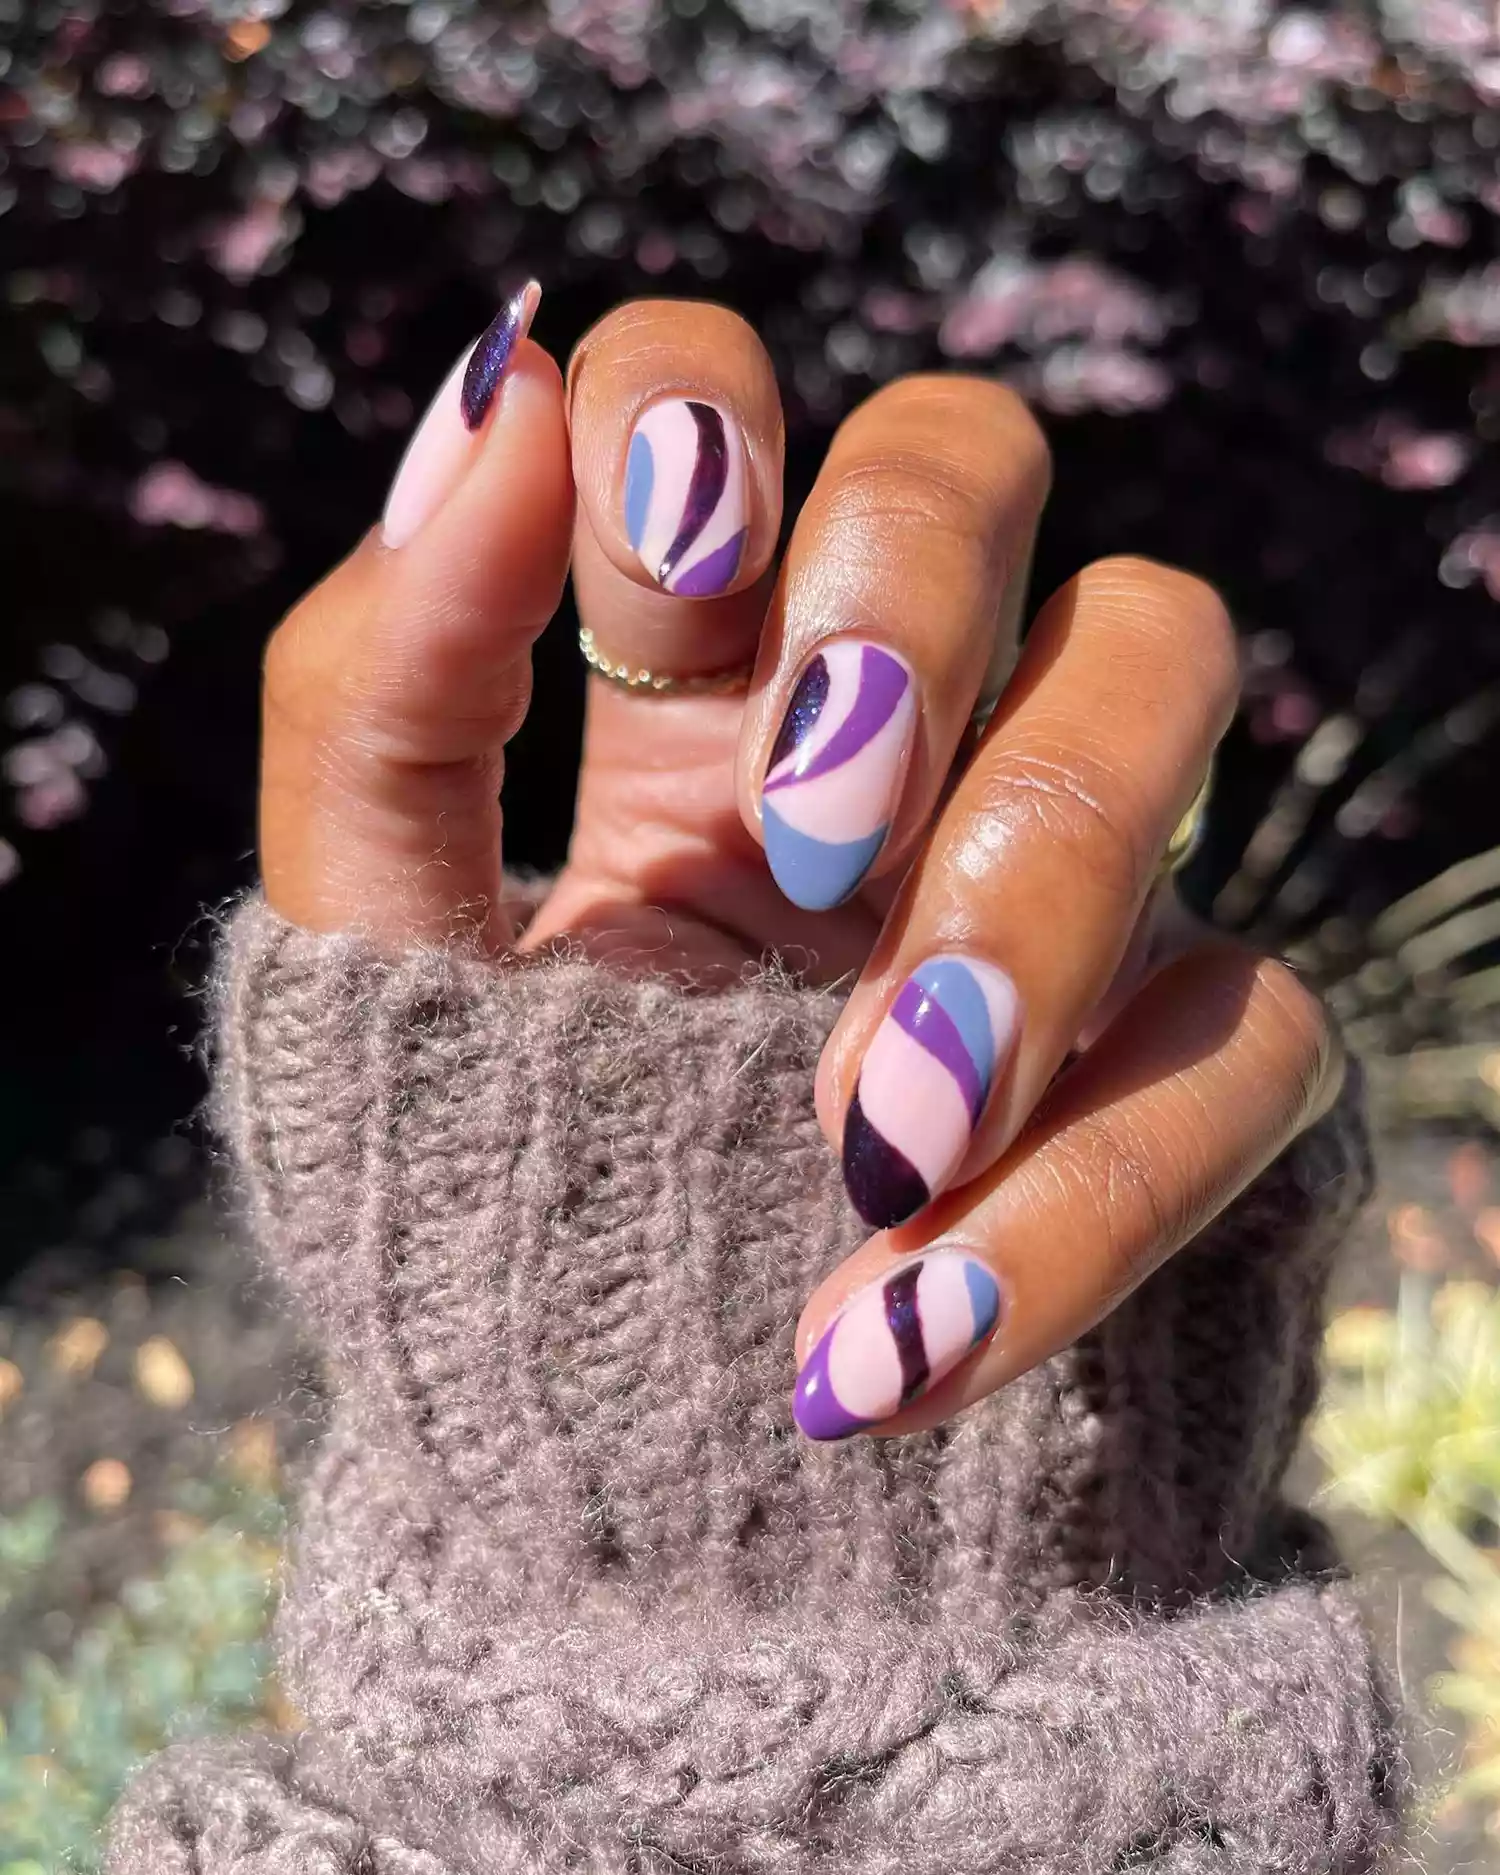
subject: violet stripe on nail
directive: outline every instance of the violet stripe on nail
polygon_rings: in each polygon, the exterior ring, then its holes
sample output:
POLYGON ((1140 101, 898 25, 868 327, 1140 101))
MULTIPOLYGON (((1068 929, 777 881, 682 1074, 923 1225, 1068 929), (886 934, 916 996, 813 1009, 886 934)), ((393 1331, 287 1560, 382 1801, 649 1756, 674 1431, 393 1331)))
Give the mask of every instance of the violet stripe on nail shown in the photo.
POLYGON ((1019 1029, 1019 1003, 1013 983, 1003 971, 980 959, 946 955, 929 959, 908 978, 867 1049, 845 1123, 843 1157, 846 1188, 861 1217, 877 1228, 891 1228, 916 1214, 950 1182, 962 1162, 1000 1066, 1013 1050, 1019 1029))
POLYGON ((505 373, 515 347, 527 333, 540 297, 540 290, 536 282, 530 281, 505 304, 478 341, 470 355, 461 390, 461 406, 464 423, 472 433, 481 426, 505 373))
POLYGON ((1001 1312, 1001 1296, 995 1277, 982 1260, 962 1252, 936 1250, 903 1265, 852 1297, 825 1331, 799 1373, 794 1398, 794 1417, 805 1434, 819 1440, 840 1439, 884 1420, 927 1392, 993 1331, 1001 1312))
MULTIPOLYGON (((987 1090, 988 1073, 976 1062, 974 1053, 936 995, 913 977, 904 985, 890 1013, 890 1019, 947 1070, 962 1093, 972 1119, 976 1120, 987 1090)), ((992 1051, 992 1036, 986 1033, 983 1038, 985 1055, 992 1051)))
POLYGON ((884 1292, 886 1322, 896 1347, 901 1373, 901 1402, 905 1403, 918 1395, 930 1372, 917 1298, 920 1265, 912 1265, 887 1280, 884 1292))
POLYGON ((426 525, 462 481, 480 448, 475 434, 487 415, 517 344, 527 332, 540 297, 540 288, 533 280, 508 302, 488 329, 451 370, 410 441, 388 495, 381 525, 383 544, 392 549, 406 545, 426 525))
POLYGON ((877 647, 866 646, 861 650, 858 688, 846 715, 832 729, 826 740, 814 749, 811 738, 799 761, 777 776, 768 776, 765 786, 767 794, 817 779, 847 763, 869 745, 891 719, 910 690, 910 675, 897 659, 877 647))
POLYGON ((680 596, 707 597, 725 589, 737 574, 744 547, 748 520, 744 448, 736 425, 714 406, 692 399, 668 399, 651 406, 636 423, 627 456, 624 504, 627 536, 654 580, 680 596))
POLYGON ((790 900, 807 909, 826 909, 849 897, 880 852, 896 809, 912 745, 916 714, 915 686, 909 666, 886 648, 852 638, 830 641, 801 673, 773 749, 762 790, 762 827, 767 858, 778 884, 790 900))

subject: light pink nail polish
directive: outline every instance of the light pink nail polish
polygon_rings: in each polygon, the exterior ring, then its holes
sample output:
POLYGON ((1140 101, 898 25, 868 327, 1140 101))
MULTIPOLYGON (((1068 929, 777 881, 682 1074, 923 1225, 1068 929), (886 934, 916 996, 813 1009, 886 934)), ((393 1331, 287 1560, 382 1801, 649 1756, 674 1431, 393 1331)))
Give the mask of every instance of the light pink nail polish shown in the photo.
POLYGON ((843 1146, 845 1185, 860 1216, 877 1228, 893 1228, 918 1212, 951 1182, 967 1151, 998 1073, 1016 1046, 1020 1025, 1020 1001, 1012 979, 995 965, 979 958, 946 953, 924 961, 907 980, 869 1043, 846 1119, 843 1146))
POLYGON ((801 1368, 794 1396, 794 1415, 803 1433, 816 1440, 841 1439, 890 1417, 937 1384, 994 1331, 1002 1312, 1002 1292, 989 1265, 973 1254, 954 1249, 935 1248, 895 1268, 850 1299, 826 1329, 801 1368))
POLYGON ((472 347, 455 364, 412 437, 395 476, 382 517, 381 536, 387 548, 400 548, 411 540, 461 479, 476 446, 475 439, 466 427, 460 406, 460 392, 472 347))
POLYGON ((637 421, 628 452, 624 498, 627 535, 652 577, 667 590, 683 597, 710 597, 725 590, 737 576, 745 547, 749 515, 744 443, 734 419, 714 406, 695 399, 666 399, 650 407, 637 421))
POLYGON ((381 539, 389 549, 406 545, 435 513, 465 474, 478 447, 478 435, 517 343, 526 336, 541 293, 533 280, 510 299, 481 337, 466 351, 445 380, 408 445, 390 490, 381 524, 381 539))

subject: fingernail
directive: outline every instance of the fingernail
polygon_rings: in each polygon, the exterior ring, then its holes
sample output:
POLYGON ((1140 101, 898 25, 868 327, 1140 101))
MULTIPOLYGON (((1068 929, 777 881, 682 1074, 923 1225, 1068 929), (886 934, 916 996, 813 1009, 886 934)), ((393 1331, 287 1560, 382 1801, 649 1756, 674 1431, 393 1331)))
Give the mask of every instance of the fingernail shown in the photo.
POLYGON ((705 597, 724 591, 737 575, 744 548, 748 521, 745 453, 740 431, 732 418, 708 403, 687 399, 667 399, 650 406, 636 422, 627 456, 624 499, 627 537, 652 578, 665 589, 680 596, 705 597))
POLYGON ((480 338, 469 355, 461 389, 461 411, 464 424, 471 433, 480 428, 490 408, 516 346, 527 335, 542 293, 539 284, 533 280, 527 282, 504 306, 480 338))
POLYGON ((793 1400, 794 1419, 805 1435, 816 1440, 839 1440, 883 1421, 928 1391, 993 1331, 1002 1311, 998 1282, 986 1264, 970 1254, 937 1250, 901 1265, 878 1282, 856 1293, 829 1325, 799 1372, 793 1400))
POLYGON ((477 447, 475 437, 492 404, 516 345, 527 334, 540 297, 540 286, 531 280, 508 301, 477 342, 455 365, 426 412, 403 457, 389 494, 381 524, 382 541, 390 549, 406 545, 434 514, 467 471, 477 447))
POLYGON ((772 750, 762 790, 763 839, 769 866, 781 890, 794 903, 812 911, 831 908, 850 896, 878 856, 894 815, 912 746, 917 711, 914 677, 906 661, 879 645, 856 639, 839 639, 826 644, 801 673, 772 750))
POLYGON ((862 1218, 876 1228, 891 1228, 916 1214, 949 1183, 962 1161, 1000 1067, 1013 1048, 1019 1031, 1019 999, 1011 978, 993 964, 956 955, 940 955, 927 960, 907 978, 865 1053, 843 1131, 843 1170, 849 1197, 862 1218))

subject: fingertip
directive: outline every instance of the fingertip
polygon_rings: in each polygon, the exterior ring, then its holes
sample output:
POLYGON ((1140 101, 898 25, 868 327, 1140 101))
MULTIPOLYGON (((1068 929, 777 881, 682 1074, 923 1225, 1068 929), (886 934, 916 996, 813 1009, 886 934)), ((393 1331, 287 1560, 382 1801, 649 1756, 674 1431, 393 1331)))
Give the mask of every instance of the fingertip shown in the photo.
POLYGON ((874 1244, 868 1245, 815 1294, 798 1327, 800 1365, 793 1389, 793 1416, 802 1433, 815 1441, 840 1440, 861 1432, 881 1434, 905 1429, 908 1415, 921 1404, 942 1402, 952 1381, 994 1337, 1006 1313, 1005 1289, 989 1260, 967 1244, 941 1242, 880 1268, 874 1244))
POLYGON ((539 284, 532 278, 508 298, 479 337, 463 351, 439 387, 411 439, 394 476, 380 524, 380 543, 396 551, 410 544, 454 494, 479 457, 483 432, 503 386, 537 370, 536 359, 547 357, 526 338, 542 295, 539 284))
POLYGON ((559 603, 571 541, 574 495, 560 369, 549 353, 529 339, 517 344, 479 431, 468 438, 472 455, 459 481, 425 527, 412 559, 392 572, 402 581, 417 580, 430 598, 440 595, 497 623, 539 631, 559 603))
POLYGON ((719 598, 743 592, 762 577, 775 549, 781 510, 782 428, 780 403, 770 362, 754 330, 726 308, 697 303, 637 302, 610 315, 581 343, 569 367, 568 400, 575 478, 590 528, 616 570, 634 584, 689 600, 719 598))

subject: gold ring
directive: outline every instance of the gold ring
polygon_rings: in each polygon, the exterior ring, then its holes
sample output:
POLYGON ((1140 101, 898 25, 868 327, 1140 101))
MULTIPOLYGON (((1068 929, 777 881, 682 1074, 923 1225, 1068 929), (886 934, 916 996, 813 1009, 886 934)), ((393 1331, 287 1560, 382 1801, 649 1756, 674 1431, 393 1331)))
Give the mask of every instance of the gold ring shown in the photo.
POLYGON ((1190 806, 1175 830, 1164 852, 1158 872, 1158 879, 1164 879, 1182 870, 1196 849, 1205 820, 1207 804, 1213 784, 1214 770, 1211 763, 1190 806))
POLYGON ((697 675, 679 676, 655 673, 643 666, 635 666, 613 659, 599 647, 589 627, 579 627, 578 643, 585 662, 600 677, 629 691, 644 695, 669 696, 730 694, 748 689, 754 661, 697 675))

